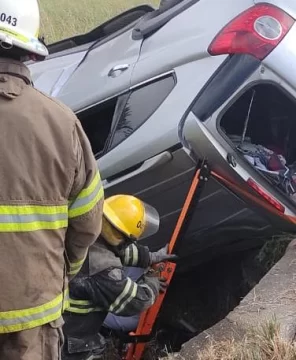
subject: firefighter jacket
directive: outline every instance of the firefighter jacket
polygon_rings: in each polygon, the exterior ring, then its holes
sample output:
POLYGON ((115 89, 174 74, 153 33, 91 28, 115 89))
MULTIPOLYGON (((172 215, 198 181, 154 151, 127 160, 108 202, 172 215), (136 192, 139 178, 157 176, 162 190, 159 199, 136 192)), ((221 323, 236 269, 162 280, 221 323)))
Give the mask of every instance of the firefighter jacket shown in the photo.
POLYGON ((154 303, 159 292, 159 288, 158 283, 150 278, 145 276, 136 283, 124 275, 123 266, 132 266, 146 268, 150 266, 149 248, 134 243, 122 249, 118 249, 109 245, 101 236, 96 243, 89 250, 89 255, 85 263, 81 272, 70 284, 70 306, 67 310, 73 313, 84 314, 94 311, 99 311, 103 312, 102 322, 108 312, 122 316, 129 316, 136 315, 147 309, 154 303))
POLYGON ((0 142, 0 280, 0 333, 8 333, 37 327, 60 318, 62 311, 66 306, 67 293, 66 272, 72 277, 80 270, 89 246, 96 240, 101 230, 103 191, 100 177, 90 144, 77 118, 67 107, 39 92, 32 85, 28 68, 22 63, 10 59, 0 58, 0 117, 1 121, 0 142))

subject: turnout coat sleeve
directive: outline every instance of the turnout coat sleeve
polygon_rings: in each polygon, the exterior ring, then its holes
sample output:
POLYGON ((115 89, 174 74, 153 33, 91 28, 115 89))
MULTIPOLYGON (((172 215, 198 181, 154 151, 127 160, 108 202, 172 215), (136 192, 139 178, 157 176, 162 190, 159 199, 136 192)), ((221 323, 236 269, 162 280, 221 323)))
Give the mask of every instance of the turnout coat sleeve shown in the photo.
POLYGON ((136 242, 132 243, 117 252, 119 256, 123 265, 126 266, 136 267, 143 268, 143 269, 147 268, 152 265, 151 264, 150 252, 148 247, 141 245, 136 242))
POLYGON ((159 292, 159 286, 158 282, 145 275, 136 283, 124 274, 122 260, 102 242, 98 241, 97 243, 91 246, 89 259, 90 263, 90 272, 91 276, 83 276, 81 273, 70 282, 70 300, 71 306, 68 311, 85 313, 91 310, 110 312, 117 315, 126 316, 136 315, 150 307, 154 303, 159 292))
POLYGON ((101 231, 104 194, 100 176, 95 159, 93 155, 90 143, 82 128, 80 121, 77 119, 73 133, 73 155, 77 164, 74 180, 70 194, 69 209, 68 211, 69 223, 66 235, 65 248, 67 268, 70 279, 77 274, 80 270, 86 257, 88 248, 95 242, 101 231))
MULTIPOLYGON (((125 276, 122 268, 118 267, 111 267, 89 278, 75 278, 70 289, 70 304, 71 300, 75 305, 75 300, 88 300, 89 304, 86 303, 86 308, 90 308, 99 311, 103 311, 110 312, 117 315, 124 316, 132 316, 140 313, 154 304, 159 291, 159 289, 155 282, 150 282, 148 278, 144 278, 137 283, 125 276)), ((73 309, 69 308, 68 311, 73 309)))

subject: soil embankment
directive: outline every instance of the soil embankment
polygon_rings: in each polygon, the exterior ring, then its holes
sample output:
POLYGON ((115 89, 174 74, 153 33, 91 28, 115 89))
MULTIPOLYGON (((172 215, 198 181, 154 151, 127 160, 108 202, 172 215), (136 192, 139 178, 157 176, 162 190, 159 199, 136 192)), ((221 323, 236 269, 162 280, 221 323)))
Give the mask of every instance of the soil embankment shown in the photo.
POLYGON ((232 311, 222 320, 210 328, 183 344, 180 354, 181 358, 188 360, 192 359, 196 360, 196 354, 212 341, 220 341, 232 339, 240 340, 251 327, 257 327, 269 320, 275 318, 281 329, 280 336, 284 339, 290 341, 295 339, 296 329, 296 240, 293 240, 287 248, 285 253, 282 257, 261 280, 248 294, 233 311, 232 311))

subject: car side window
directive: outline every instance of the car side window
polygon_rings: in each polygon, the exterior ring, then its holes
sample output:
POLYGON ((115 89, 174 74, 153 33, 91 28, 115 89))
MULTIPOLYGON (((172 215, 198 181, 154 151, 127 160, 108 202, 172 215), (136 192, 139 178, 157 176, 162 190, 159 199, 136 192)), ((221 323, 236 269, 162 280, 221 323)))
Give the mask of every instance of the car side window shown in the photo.
POLYGON ((170 75, 139 87, 127 94, 123 95, 123 97, 118 99, 118 103, 121 109, 120 114, 116 120, 116 116, 112 119, 115 121, 112 134, 109 141, 109 151, 127 138, 144 123, 148 120, 150 116, 154 113, 166 98, 175 86, 175 80, 173 75, 170 75))
POLYGON ((118 98, 116 97, 109 100, 94 106, 86 110, 76 114, 80 121, 89 140, 94 154, 96 158, 98 158, 103 155, 105 151, 108 146, 108 141, 111 135, 112 131, 112 126, 114 115, 116 111, 118 98))

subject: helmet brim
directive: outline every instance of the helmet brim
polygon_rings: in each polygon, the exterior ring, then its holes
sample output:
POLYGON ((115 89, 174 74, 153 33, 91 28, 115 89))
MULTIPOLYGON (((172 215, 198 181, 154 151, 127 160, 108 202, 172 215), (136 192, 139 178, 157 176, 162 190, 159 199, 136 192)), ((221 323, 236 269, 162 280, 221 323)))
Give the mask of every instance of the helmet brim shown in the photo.
POLYGON ((44 44, 36 38, 28 37, 27 35, 18 33, 12 30, 5 27, 0 27, 0 42, 8 45, 23 49, 24 50, 29 52, 27 53, 35 54, 41 57, 45 57, 49 55, 48 50, 44 44))

